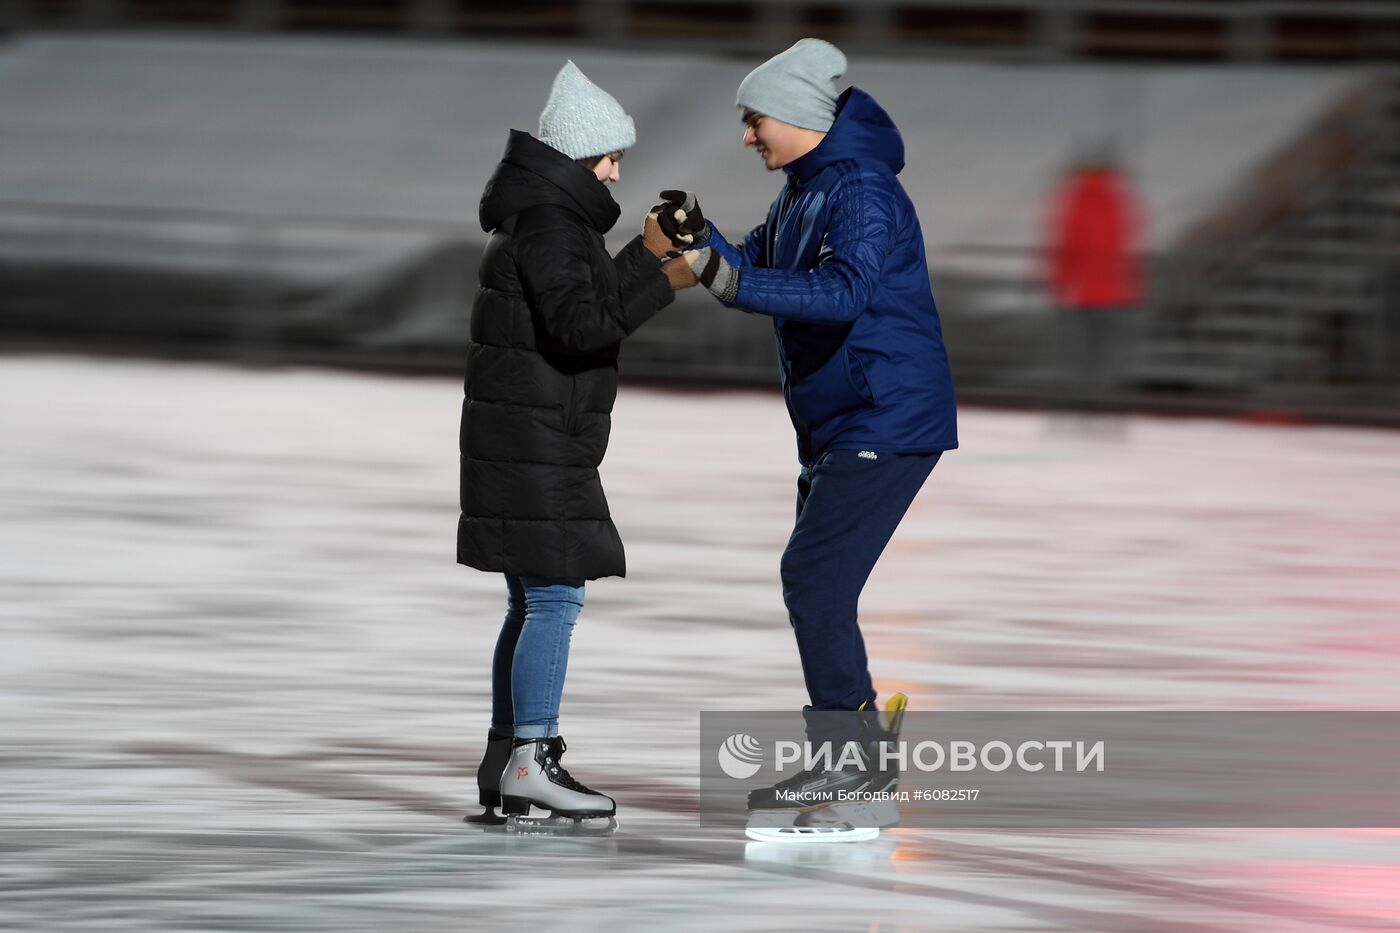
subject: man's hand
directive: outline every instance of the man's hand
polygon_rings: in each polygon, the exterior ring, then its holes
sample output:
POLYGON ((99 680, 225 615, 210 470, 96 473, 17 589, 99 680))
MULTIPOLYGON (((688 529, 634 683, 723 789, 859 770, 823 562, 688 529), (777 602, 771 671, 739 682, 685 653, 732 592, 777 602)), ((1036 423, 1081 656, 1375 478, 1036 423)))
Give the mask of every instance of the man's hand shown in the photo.
POLYGON ((644 222, 643 234, 644 244, 649 251, 658 258, 663 260, 672 255, 677 247, 666 234, 658 222, 659 207, 663 209, 664 205, 659 205, 646 215, 644 222))
POLYGON ((663 263, 661 270, 668 280, 673 291, 677 291, 692 287, 698 284, 698 280, 685 257, 681 256, 663 263))
POLYGON ((739 271, 727 262, 719 252, 709 247, 684 253, 684 258, 697 279, 713 294, 723 302, 732 303, 737 297, 739 285, 739 271))
POLYGON ((652 209, 657 215, 660 228, 677 249, 694 248, 702 244, 708 236, 708 227, 694 192, 670 189, 659 192, 664 201, 652 209))

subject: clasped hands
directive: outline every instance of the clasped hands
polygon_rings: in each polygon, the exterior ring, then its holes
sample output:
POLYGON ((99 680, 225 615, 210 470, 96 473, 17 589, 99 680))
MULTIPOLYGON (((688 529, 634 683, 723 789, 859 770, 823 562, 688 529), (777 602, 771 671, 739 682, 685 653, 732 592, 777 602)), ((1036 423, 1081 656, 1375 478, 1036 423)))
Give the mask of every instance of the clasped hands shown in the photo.
POLYGON ((643 237, 646 247, 659 258, 669 259, 661 267, 674 291, 692 287, 699 281, 684 251, 696 249, 710 234, 694 193, 677 190, 666 190, 659 193, 663 201, 651 208, 644 221, 643 237))

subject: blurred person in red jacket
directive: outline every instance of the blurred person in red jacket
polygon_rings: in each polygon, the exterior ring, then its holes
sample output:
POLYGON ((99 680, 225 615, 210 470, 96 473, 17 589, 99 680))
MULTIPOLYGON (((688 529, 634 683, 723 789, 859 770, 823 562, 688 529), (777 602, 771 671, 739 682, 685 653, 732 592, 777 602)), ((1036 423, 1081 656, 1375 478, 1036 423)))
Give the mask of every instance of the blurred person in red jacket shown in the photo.
POLYGON ((1142 295, 1139 243, 1141 212, 1137 197, 1109 146, 1093 156, 1076 160, 1051 198, 1046 239, 1047 279, 1059 312, 1058 345, 1062 365, 1061 382, 1071 392, 1095 396, 1112 389, 1125 374, 1123 367, 1131 355, 1132 316, 1125 313, 1139 305, 1142 295))

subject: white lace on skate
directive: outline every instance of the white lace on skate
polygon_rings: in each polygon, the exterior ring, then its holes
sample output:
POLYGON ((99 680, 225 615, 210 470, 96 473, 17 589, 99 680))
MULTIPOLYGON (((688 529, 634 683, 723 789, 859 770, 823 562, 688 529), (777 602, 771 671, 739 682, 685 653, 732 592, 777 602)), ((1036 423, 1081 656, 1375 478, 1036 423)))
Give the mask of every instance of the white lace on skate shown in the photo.
POLYGON ((547 750, 544 763, 544 768, 551 776, 551 780, 557 785, 585 795, 605 796, 598 793, 575 779, 563 766, 559 759, 567 749, 567 745, 560 736, 557 740, 557 753, 551 748, 547 750))

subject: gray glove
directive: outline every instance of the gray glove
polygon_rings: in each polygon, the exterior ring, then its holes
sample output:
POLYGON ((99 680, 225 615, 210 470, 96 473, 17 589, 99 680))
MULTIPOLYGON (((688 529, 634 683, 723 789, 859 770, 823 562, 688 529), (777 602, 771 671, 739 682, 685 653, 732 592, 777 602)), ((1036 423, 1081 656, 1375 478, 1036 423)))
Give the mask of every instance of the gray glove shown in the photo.
POLYGON ((698 250, 688 251, 683 254, 688 264, 698 280, 703 285, 722 302, 730 305, 736 300, 739 286, 740 272, 727 262, 719 252, 708 246, 698 250))

